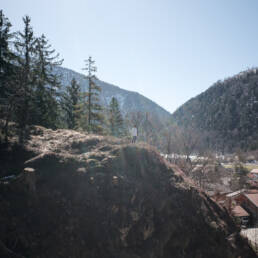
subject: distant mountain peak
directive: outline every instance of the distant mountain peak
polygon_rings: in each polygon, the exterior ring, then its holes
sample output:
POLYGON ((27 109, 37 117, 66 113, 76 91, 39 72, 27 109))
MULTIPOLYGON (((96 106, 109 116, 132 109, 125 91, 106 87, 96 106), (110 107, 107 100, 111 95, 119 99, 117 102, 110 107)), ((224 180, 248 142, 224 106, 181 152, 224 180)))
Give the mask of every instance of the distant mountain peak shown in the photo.
POLYGON ((241 72, 231 77, 216 82, 204 92, 186 102, 173 113, 172 117, 179 125, 196 127, 199 129, 208 133, 211 142, 214 148, 224 151, 232 151, 240 148, 245 150, 250 149, 258 149, 258 68, 253 68, 241 72))
MULTIPOLYGON (((108 106, 112 97, 116 97, 118 99, 121 110, 123 114, 139 111, 146 113, 150 113, 157 118, 162 122, 167 122, 170 118, 170 113, 160 106, 151 100, 136 92, 123 89, 119 87, 109 83, 107 83, 101 80, 96 76, 93 77, 97 85, 101 87, 102 90, 100 96, 101 105, 108 106)), ((68 86, 73 78, 78 82, 81 87, 82 91, 86 91, 88 87, 88 78, 84 75, 67 68, 61 67, 57 67, 54 73, 61 75, 62 79, 61 83, 63 87, 68 86)))

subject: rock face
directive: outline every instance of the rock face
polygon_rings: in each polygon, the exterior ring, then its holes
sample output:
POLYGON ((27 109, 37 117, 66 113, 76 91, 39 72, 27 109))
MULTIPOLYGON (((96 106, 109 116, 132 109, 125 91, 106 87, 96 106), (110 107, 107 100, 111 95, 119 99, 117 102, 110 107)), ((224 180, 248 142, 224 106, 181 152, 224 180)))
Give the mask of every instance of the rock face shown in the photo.
POLYGON ((176 169, 167 164, 157 152, 148 146, 126 144, 119 139, 90 135, 85 135, 74 131, 64 130, 53 131, 37 127, 24 152, 31 153, 31 158, 24 163, 25 170, 10 182, 1 182, 0 187, 0 257, 53 258, 61 257, 78 258, 86 257, 91 258, 169 258, 174 257, 199 258, 238 257, 247 258, 255 256, 246 243, 236 234, 231 234, 237 230, 232 223, 231 218, 204 194, 200 192, 176 169))

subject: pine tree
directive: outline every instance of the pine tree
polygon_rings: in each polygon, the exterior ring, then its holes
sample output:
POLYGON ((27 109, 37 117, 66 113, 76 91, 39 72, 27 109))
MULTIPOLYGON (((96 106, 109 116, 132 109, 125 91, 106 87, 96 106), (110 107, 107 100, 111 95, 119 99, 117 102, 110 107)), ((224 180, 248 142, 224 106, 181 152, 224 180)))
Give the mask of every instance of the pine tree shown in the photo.
POLYGON ((122 135, 124 130, 123 119, 120 111, 118 102, 116 98, 114 97, 112 97, 112 98, 109 105, 109 126, 111 135, 118 137, 122 135))
POLYGON ((58 112, 57 91, 60 86, 59 78, 53 72, 54 67, 61 65, 63 60, 59 60, 59 54, 55 54, 55 50, 50 48, 51 46, 48 41, 44 35, 36 40, 36 54, 34 71, 35 75, 35 90, 33 114, 31 114, 33 118, 33 124, 38 124, 50 128, 56 128, 57 124, 58 112))
POLYGON ((4 125, 3 129, 5 137, 5 141, 8 142, 8 125, 12 115, 14 106, 14 98, 16 91, 15 74, 16 70, 15 61, 16 57, 14 53, 11 49, 12 40, 14 36, 14 34, 10 32, 11 24, 8 19, 4 14, 2 10, 0 10, 0 117, 4 119, 4 125))
POLYGON ((2 10, 0 10, 0 96, 4 96, 4 90, 6 90, 5 85, 6 80, 8 80, 8 77, 13 74, 15 66, 14 65, 15 54, 11 51, 10 43, 12 39, 14 36, 14 34, 10 32, 11 24, 8 19, 4 14, 2 10))
POLYGON ((86 95, 86 100, 85 105, 87 122, 86 125, 86 130, 93 133, 99 133, 103 131, 103 127, 102 124, 103 120, 102 109, 101 105, 99 103, 99 95, 101 91, 100 87, 96 85, 93 74, 96 70, 96 67, 94 66, 95 60, 94 62, 90 56, 85 62, 86 62, 86 68, 83 69, 89 72, 88 73, 87 77, 89 82, 88 90, 85 95, 86 95))
POLYGON ((35 46, 36 42, 30 22, 29 16, 25 16, 23 19, 24 25, 24 31, 18 33, 17 41, 15 43, 15 47, 18 57, 17 59, 18 63, 18 67, 19 71, 17 75, 17 80, 19 83, 16 95, 15 106, 16 120, 18 125, 19 133, 19 142, 23 143, 24 139, 27 135, 27 127, 31 122, 30 118, 31 118, 30 114, 33 109, 33 96, 35 88, 34 87, 35 77, 33 69, 34 62, 35 56, 35 46))
POLYGON ((65 114, 65 118, 68 129, 77 129, 81 126, 82 110, 82 105, 81 107, 82 101, 82 94, 80 90, 80 86, 74 78, 73 78, 70 86, 67 86, 66 91, 64 94, 63 99, 63 104, 62 106, 65 114))

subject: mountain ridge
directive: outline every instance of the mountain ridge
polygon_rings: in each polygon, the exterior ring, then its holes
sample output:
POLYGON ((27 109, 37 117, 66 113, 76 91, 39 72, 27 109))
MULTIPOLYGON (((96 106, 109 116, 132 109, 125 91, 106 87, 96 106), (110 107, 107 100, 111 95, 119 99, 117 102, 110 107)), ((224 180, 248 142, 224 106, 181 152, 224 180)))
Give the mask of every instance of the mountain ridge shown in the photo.
POLYGON ((226 151, 232 152, 238 148, 245 150, 250 149, 256 149, 258 146, 258 132, 257 134, 258 125, 258 68, 253 68, 239 73, 222 81, 220 80, 215 83, 206 90, 188 101, 177 109, 172 115, 173 120, 180 126, 192 126, 204 132, 207 132, 208 138, 212 145, 216 144, 216 148, 223 152, 226 151))
MULTIPOLYGON (((160 118, 161 122, 165 122, 170 119, 171 114, 166 110, 158 104, 148 98, 137 92, 127 90, 115 85, 102 81, 96 77, 95 81, 97 85, 101 87, 102 90, 100 94, 100 100, 101 104, 107 107, 112 97, 116 97, 118 99, 122 113, 125 115, 127 113, 139 111, 146 113, 150 113, 155 116, 160 118)), ((57 67, 54 72, 59 75, 61 75, 61 81, 62 89, 70 84, 72 78, 75 78, 81 87, 82 91, 86 91, 88 86, 88 80, 86 76, 71 69, 63 67, 57 67)))

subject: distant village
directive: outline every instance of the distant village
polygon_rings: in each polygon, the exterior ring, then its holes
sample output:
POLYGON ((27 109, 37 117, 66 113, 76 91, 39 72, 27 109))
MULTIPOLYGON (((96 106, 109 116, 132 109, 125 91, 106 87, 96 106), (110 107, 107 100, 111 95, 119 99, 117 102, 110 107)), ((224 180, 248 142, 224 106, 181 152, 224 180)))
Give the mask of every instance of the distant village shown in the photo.
POLYGON ((247 175, 246 185, 248 185, 248 189, 240 189, 236 191, 230 192, 219 192, 214 193, 212 192, 208 195, 217 203, 227 209, 230 214, 235 218, 236 223, 242 226, 242 228, 253 227, 258 226, 258 169, 252 169, 247 175))
POLYGON ((246 176, 246 187, 232 192, 222 192, 210 193, 211 199, 215 201, 219 205, 226 209, 229 213, 233 217, 236 224, 240 227, 242 236, 246 237, 249 243, 253 248, 258 255, 258 169, 252 169, 246 176))
POLYGON ((182 170, 184 174, 191 178, 195 184, 223 209, 227 211, 229 215, 233 217, 234 221, 241 231, 241 234, 245 236, 252 245, 258 254, 258 162, 254 156, 245 157, 243 160, 237 156, 227 156, 205 157, 191 156, 189 161, 185 156, 180 156, 173 154, 169 155, 163 155, 170 163, 175 164, 182 170))

